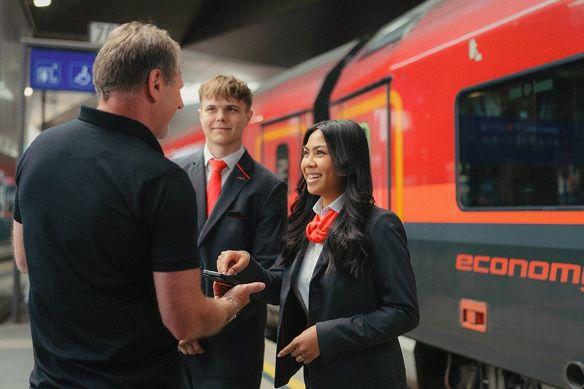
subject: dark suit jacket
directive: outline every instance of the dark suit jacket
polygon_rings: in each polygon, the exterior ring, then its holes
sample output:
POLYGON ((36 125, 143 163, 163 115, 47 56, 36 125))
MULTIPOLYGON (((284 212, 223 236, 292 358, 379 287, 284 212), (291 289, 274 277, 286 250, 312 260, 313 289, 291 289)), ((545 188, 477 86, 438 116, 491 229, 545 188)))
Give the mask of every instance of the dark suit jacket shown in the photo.
MULTIPOLYGON (((366 228, 374 246, 374 255, 371 268, 363 278, 354 279, 324 261, 322 253, 318 260, 309 287, 309 306, 307 316, 297 299, 294 287, 305 251, 300 251, 293 262, 287 266, 280 257, 270 270, 261 269, 253 260, 241 276, 254 277, 267 283, 268 287, 261 297, 271 304, 280 304, 277 350, 281 350, 306 328, 316 324, 321 356, 305 367, 308 371, 311 383, 314 389, 333 388, 406 388, 404 363, 397 337, 415 328, 419 321, 418 307, 414 275, 410 263, 405 231, 401 222, 395 214, 374 206, 366 228)), ((276 387, 284 385, 301 366, 290 355, 276 360, 276 387)), ((325 242, 323 253, 329 249, 325 242)))
MULTIPOLYGON (((223 250, 244 250, 253 254, 263 266, 270 267, 281 251, 281 237, 286 221, 286 213, 287 189, 285 183, 264 167, 252 159, 246 151, 224 184, 215 208, 206 220, 206 182, 203 152, 201 150, 190 155, 174 161, 187 172, 194 186, 196 194, 198 216, 198 246, 203 269, 216 270, 216 259, 223 250)), ((219 377, 233 377, 256 374, 262 371, 264 346, 263 334, 266 320, 266 305, 258 300, 247 305, 219 334, 201 341, 205 354, 185 357, 192 368, 200 367, 201 375, 219 377)), ((206 295, 213 296, 212 282, 203 278, 202 283, 206 295)))

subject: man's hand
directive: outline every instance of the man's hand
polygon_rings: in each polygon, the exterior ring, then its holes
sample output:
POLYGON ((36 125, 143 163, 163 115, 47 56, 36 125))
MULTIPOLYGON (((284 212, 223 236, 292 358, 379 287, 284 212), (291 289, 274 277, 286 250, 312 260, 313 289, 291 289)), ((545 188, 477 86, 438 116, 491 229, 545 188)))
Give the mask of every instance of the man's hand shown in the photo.
POLYGON ((197 339, 193 339, 191 340, 181 340, 179 343, 178 348, 180 352, 186 355, 195 355, 204 353, 205 351, 202 347, 197 339))
POLYGON ((227 251, 223 251, 218 257, 217 262, 217 266, 218 272, 229 275, 235 275, 240 272, 244 270, 249 264, 250 260, 250 254, 245 251, 237 251, 229 250, 227 251))
POLYGON ((180 271, 168 272, 153 272, 154 281, 159 309, 163 323, 176 339, 198 339, 212 335, 220 331, 228 322, 243 306, 249 302, 249 295, 265 289, 265 284, 259 282, 236 286, 222 297, 214 299, 204 296, 200 287, 201 269, 190 269, 180 271))
POLYGON ((297 363, 309 364, 320 355, 316 326, 314 324, 296 337, 284 348, 278 353, 278 357, 283 357, 289 354, 296 359, 297 363))
POLYGON ((241 284, 235 286, 222 296, 221 298, 230 302, 228 305, 228 317, 232 317, 236 315, 243 307, 249 303, 249 298, 250 294, 256 293, 261 291, 265 289, 265 284, 261 282, 254 282, 252 283, 241 284))
POLYGON ((225 284, 220 282, 214 281, 213 284, 213 290, 214 296, 215 298, 219 298, 225 295, 229 290, 233 288, 233 286, 225 284))

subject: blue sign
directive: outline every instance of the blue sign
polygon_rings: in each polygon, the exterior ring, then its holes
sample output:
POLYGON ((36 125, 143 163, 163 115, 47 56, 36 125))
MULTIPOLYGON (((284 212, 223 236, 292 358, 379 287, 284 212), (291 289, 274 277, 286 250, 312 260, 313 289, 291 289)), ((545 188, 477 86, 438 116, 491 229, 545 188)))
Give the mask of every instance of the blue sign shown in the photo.
POLYGON ((33 89, 48 90, 63 90, 89 92, 95 92, 92 77, 92 70, 94 61, 96 56, 96 52, 84 51, 66 50, 32 47, 30 51, 30 85, 33 89))

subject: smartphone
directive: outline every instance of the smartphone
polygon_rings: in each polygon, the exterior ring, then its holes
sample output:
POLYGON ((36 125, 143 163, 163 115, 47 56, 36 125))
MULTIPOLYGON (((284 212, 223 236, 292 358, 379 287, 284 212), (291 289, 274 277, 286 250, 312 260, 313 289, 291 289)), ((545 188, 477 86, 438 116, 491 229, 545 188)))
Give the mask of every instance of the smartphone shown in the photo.
POLYGON ((232 276, 229 276, 215 271, 207 270, 203 270, 203 275, 209 279, 221 283, 231 286, 234 286, 240 284, 241 282, 232 276))

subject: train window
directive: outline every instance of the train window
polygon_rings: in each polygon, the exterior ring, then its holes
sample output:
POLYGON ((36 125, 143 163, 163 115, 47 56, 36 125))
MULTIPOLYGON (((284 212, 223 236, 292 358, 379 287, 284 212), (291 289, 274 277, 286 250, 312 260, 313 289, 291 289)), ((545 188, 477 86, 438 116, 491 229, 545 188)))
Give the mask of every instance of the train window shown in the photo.
POLYGON ((462 93, 458 99, 458 143, 457 188, 460 205, 464 207, 567 207, 584 205, 584 59, 579 61, 548 68, 462 93))
POLYGON ((289 174, 289 148, 287 144, 284 143, 277 146, 276 151, 276 173, 278 177, 287 183, 289 174))

